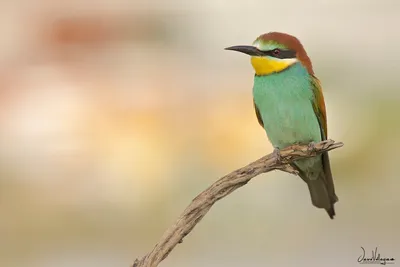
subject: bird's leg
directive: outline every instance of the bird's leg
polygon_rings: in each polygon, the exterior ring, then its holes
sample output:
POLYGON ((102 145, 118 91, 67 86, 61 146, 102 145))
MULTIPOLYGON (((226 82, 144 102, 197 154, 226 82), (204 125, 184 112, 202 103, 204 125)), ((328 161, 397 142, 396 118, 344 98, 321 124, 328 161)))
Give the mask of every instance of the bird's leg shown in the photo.
POLYGON ((274 158, 275 158, 277 162, 282 162, 282 159, 279 148, 278 147, 274 147, 273 153, 272 154, 274 158))
POLYGON ((308 145, 308 151, 315 152, 316 152, 316 146, 315 148, 316 143, 313 141, 311 141, 308 145))
POLYGON ((277 165, 277 169, 282 171, 296 175, 300 174, 299 173, 299 172, 292 164, 288 163, 287 162, 287 161, 283 159, 279 149, 278 147, 274 147, 274 150, 272 154, 274 158, 277 165))

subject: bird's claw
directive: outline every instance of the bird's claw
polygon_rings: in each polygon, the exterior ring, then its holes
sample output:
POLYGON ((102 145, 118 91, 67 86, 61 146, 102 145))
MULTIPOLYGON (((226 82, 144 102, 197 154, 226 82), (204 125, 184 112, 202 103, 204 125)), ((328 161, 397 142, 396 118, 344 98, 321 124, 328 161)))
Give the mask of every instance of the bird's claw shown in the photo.
POLYGON ((312 141, 308 144, 308 151, 313 152, 317 151, 316 150, 316 143, 312 141))
POLYGON ((280 151, 278 147, 274 147, 274 149, 272 155, 273 155, 277 162, 281 162, 282 161, 282 157, 280 151))

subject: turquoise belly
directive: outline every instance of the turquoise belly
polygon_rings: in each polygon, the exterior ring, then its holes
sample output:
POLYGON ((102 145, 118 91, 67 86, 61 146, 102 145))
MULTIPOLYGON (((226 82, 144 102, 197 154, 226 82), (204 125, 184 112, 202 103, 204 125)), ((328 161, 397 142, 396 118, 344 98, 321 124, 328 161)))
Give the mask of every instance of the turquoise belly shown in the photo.
POLYGON ((258 108, 264 124, 264 128, 270 141, 274 147, 282 148, 295 143, 308 143, 312 141, 317 142, 321 141, 320 127, 312 106, 313 95, 308 73, 298 62, 297 64, 282 72, 265 76, 255 76, 253 90, 254 102, 258 108))

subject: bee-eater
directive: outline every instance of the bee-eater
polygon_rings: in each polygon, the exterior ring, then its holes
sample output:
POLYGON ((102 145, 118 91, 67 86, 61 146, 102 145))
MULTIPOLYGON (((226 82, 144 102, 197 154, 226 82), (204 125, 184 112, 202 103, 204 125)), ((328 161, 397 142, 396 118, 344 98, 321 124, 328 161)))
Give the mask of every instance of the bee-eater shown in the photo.
MULTIPOLYGON (((270 141, 275 148, 274 152, 279 154, 279 149, 295 144, 311 144, 327 139, 327 122, 325 105, 321 85, 314 73, 311 61, 301 43, 296 37, 283 33, 271 32, 259 36, 254 42, 252 46, 233 46, 225 49, 241 52, 251 56, 251 63, 255 71, 253 91, 253 102, 258 122, 265 130, 270 141)), ((299 176, 307 183, 310 192, 312 204, 317 207, 325 209, 332 220, 335 215, 334 205, 338 200, 335 192, 328 154, 327 151, 319 156, 295 161, 293 165, 299 172, 299 176)))

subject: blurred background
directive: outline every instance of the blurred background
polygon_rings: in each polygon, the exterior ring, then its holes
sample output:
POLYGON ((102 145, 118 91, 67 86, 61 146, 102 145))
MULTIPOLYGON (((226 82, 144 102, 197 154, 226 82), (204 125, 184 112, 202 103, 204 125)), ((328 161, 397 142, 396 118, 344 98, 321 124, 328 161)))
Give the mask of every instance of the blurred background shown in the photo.
POLYGON ((400 2, 395 0, 276 1, 256 0, 239 1, 215 0, 100 0, 63 1, 59 0, 18 0, 0 2, 0 266, 77 267, 129 266, 134 260, 148 252, 194 197, 218 178, 272 151, 264 132, 257 122, 252 103, 253 71, 246 56, 222 50, 227 46, 252 43, 258 35, 271 31, 283 31, 297 36, 303 43, 313 61, 315 72, 322 82, 328 114, 329 138, 346 143, 344 147, 331 152, 331 160, 339 202, 336 206, 337 217, 332 222, 325 212, 312 207, 306 185, 299 178, 280 172, 264 174, 216 204, 189 236, 170 255, 161 266, 357 266, 362 246, 369 252, 377 246, 382 257, 400 257, 400 202, 398 169, 400 93, 399 89, 400 37, 397 28, 400 23, 400 2))

